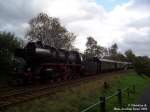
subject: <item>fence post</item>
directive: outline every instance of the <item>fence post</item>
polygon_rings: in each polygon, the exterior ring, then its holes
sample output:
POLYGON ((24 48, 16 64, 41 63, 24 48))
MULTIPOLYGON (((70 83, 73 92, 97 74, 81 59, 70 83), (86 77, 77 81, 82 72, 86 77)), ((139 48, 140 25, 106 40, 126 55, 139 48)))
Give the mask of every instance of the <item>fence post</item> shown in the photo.
POLYGON ((104 85, 104 89, 107 89, 108 88, 108 84, 105 80, 104 85))
POLYGON ((130 90, 131 89, 127 88, 127 93, 129 99, 130 96, 130 90))
POLYGON ((122 93, 121 89, 118 89, 118 102, 120 105, 121 107, 122 105, 122 93))
POLYGON ((133 86, 133 93, 135 93, 136 92, 135 87, 135 83, 133 86))
POLYGON ((106 112, 106 100, 105 95, 104 97, 100 97, 100 103, 101 101, 100 106, 100 112, 106 112))

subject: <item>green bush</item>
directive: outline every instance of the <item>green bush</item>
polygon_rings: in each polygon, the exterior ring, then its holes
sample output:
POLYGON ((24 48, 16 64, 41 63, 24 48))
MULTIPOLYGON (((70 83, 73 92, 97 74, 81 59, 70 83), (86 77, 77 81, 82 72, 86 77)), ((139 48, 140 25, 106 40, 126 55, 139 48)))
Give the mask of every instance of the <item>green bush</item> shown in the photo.
POLYGON ((134 60, 134 64, 135 70, 139 75, 143 75, 142 74, 146 75, 150 77, 150 59, 149 58, 144 56, 145 57, 136 57, 134 60))
POLYGON ((9 77, 12 70, 13 63, 12 59, 13 59, 14 52, 16 48, 20 47, 20 43, 17 38, 17 36, 16 38, 13 34, 4 32, 0 32, 0 84, 5 83, 3 82, 8 82, 9 77))

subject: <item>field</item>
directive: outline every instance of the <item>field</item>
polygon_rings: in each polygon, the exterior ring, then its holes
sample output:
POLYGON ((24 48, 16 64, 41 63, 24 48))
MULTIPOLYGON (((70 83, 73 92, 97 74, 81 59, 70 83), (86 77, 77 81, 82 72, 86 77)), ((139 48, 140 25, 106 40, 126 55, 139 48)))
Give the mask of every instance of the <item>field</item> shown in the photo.
MULTIPOLYGON (((93 81, 93 80, 89 82, 83 83, 77 86, 70 88, 65 88, 64 91, 48 96, 44 97, 28 102, 11 107, 4 111, 7 112, 79 112, 83 110, 85 108, 89 106, 98 101, 100 96, 108 96, 114 93, 119 88, 132 87, 133 84, 137 85, 136 86, 136 93, 131 95, 129 99, 127 96, 127 94, 123 94, 123 105, 132 104, 130 103, 135 103, 139 100, 138 99, 146 87, 150 86, 150 78, 143 76, 145 77, 142 77, 136 74, 135 72, 131 71, 130 72, 118 73, 117 73, 113 75, 107 75, 93 81), (108 88, 107 91, 103 88, 103 84, 105 80, 108 84, 108 88)), ((115 98, 113 98, 107 102, 107 109, 111 111, 109 112, 113 112, 113 108, 117 106, 117 98, 113 97, 115 98)), ((99 111, 99 107, 98 106, 87 112, 97 112, 99 111)))

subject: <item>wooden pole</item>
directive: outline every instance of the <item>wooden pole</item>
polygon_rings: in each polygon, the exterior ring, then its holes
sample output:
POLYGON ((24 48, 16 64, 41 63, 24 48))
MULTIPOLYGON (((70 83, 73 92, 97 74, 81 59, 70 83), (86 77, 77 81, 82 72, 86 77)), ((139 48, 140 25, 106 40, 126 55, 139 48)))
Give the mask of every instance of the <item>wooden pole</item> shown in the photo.
POLYGON ((101 101, 100 106, 100 112, 106 112, 106 98, 104 97, 100 97, 100 103, 101 101))
POLYGON ((135 85, 133 85, 133 93, 135 93, 136 92, 135 85))
POLYGON ((104 89, 107 89, 108 88, 108 84, 105 80, 104 85, 104 89))
POLYGON ((127 88, 127 93, 129 99, 130 96, 130 90, 131 89, 127 88))
POLYGON ((121 107, 122 105, 122 93, 121 89, 118 89, 118 102, 121 107))

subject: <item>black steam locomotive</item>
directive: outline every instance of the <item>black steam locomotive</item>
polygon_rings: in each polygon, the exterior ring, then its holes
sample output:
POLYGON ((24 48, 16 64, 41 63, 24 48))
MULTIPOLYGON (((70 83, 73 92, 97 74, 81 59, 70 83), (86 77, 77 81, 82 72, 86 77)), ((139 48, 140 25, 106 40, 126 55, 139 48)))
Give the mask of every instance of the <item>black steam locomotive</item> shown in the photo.
POLYGON ((55 81, 66 80, 84 76, 89 75, 97 74, 103 72, 111 71, 116 70, 127 69, 131 67, 133 65, 130 63, 126 62, 112 61, 114 60, 99 59, 95 57, 87 58, 86 58, 80 53, 76 51, 67 51, 63 49, 58 49, 45 45, 44 45, 39 41, 35 42, 30 42, 22 49, 16 49, 15 55, 16 59, 16 63, 14 71, 14 75, 17 76, 17 83, 32 83, 37 80, 43 82, 50 81, 54 82, 55 81))

